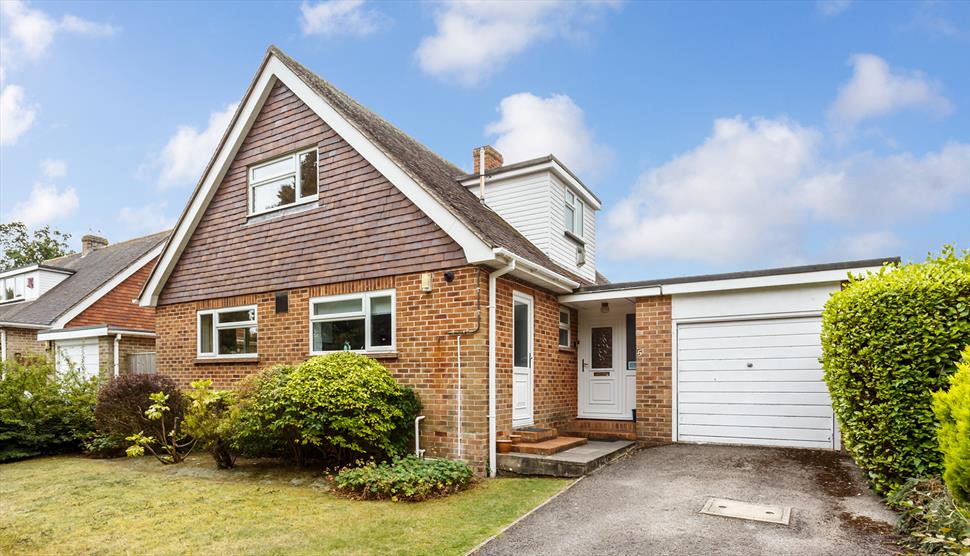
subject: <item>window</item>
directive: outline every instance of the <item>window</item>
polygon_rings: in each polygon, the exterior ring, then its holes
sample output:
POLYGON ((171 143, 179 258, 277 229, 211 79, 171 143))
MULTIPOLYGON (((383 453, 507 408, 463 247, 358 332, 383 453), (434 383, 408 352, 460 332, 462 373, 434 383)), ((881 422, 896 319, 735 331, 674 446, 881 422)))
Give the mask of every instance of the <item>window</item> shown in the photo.
POLYGON ((583 224, 584 220, 583 213, 583 204, 581 200, 577 198, 575 194, 567 188, 565 192, 564 219, 565 230, 574 235, 581 238, 583 235, 583 224))
POLYGON ((250 168, 249 173, 250 201, 250 214, 256 214, 311 201, 317 197, 318 189, 317 152, 315 148, 285 156, 250 168))
POLYGON ((19 275, 6 278, 7 279, 0 279, 0 301, 9 301, 23 298, 25 290, 25 275, 19 275))
POLYGON ((257 352, 257 310, 255 306, 248 306, 198 312, 198 357, 240 357, 255 356, 257 352))
POLYGON ((321 353, 335 351, 394 351, 395 310, 395 295, 393 289, 359 294, 315 298, 310 300, 310 329, 311 353, 321 353))
POLYGON ((568 309, 560 308, 559 317, 559 347, 564 348, 570 348, 570 313, 568 309))

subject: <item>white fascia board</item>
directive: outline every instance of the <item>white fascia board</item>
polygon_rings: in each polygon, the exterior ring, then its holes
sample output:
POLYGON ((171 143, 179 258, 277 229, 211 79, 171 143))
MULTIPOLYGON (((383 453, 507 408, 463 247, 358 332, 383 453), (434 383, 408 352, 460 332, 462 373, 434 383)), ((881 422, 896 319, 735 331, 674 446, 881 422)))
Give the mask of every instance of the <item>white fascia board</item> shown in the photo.
POLYGON ((495 260, 505 258, 516 262, 515 271, 527 275, 533 279, 532 281, 538 280, 543 285, 551 286, 554 289, 565 293, 573 291, 581 285, 579 283, 516 254, 503 248, 495 248, 493 251, 495 260))
POLYGON ((161 253, 164 247, 164 242, 159 244, 104 284, 61 315, 52 323, 51 328, 56 329, 63 329, 65 325, 138 271, 161 253))
POLYGON ((31 265, 2 272, 0 272, 0 278, 5 278, 39 270, 49 272, 70 275, 74 274, 74 270, 63 269, 50 266, 47 266, 40 264, 31 265))
POLYGON ((52 341, 122 335, 120 336, 156 337, 156 333, 140 330, 131 330, 109 326, 96 326, 83 328, 53 330, 38 332, 37 339, 40 341, 52 341))
POLYGON ((658 296, 663 293, 659 286, 652 286, 648 287, 643 287, 619 290, 583 293, 564 295, 558 298, 560 302, 565 304, 572 303, 605 301, 643 297, 658 296))
MULTIPOLYGON (((591 193, 587 187, 576 179, 555 160, 551 160, 517 169, 506 171, 497 170, 493 175, 486 173, 486 186, 490 183, 497 183, 507 179, 543 172, 550 172, 567 184, 590 206, 595 210, 601 209, 601 202, 591 193)), ((461 182, 463 186, 467 188, 480 186, 480 179, 476 177, 461 182)))
POLYGON ((859 274, 869 271, 878 271, 880 267, 865 267, 850 269, 828 270, 794 274, 785 274, 755 277, 685 283, 678 284, 674 283, 661 285, 664 295, 671 295, 743 289, 792 286, 820 283, 836 283, 848 280, 848 273, 859 274))
POLYGON ((12 322, 4 321, 0 321, 0 328, 19 328, 28 329, 45 330, 50 328, 50 325, 45 325, 31 324, 12 322))
POLYGON ((461 246, 468 262, 472 264, 493 261, 491 248, 464 223, 415 181, 346 119, 275 56, 271 54, 263 67, 251 93, 247 97, 225 141, 173 233, 139 300, 141 306, 154 306, 163 287, 223 178, 270 91, 277 80, 281 82, 306 104, 339 135, 453 239, 461 246))

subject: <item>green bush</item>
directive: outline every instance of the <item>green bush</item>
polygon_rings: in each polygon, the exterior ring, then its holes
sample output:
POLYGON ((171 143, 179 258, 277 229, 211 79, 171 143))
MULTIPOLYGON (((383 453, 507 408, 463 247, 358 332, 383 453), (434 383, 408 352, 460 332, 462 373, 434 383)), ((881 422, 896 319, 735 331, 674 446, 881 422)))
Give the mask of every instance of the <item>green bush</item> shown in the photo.
POLYGON ((963 351, 963 360, 959 363, 957 372, 950 377, 950 386, 948 391, 939 391, 934 394, 934 411, 940 423, 938 434, 940 449, 943 455, 944 480, 955 500, 970 508, 970 345, 963 351))
POLYGON ((232 414, 236 399, 233 391, 212 390, 212 380, 206 379, 191 382, 192 389, 184 393, 189 402, 184 421, 184 431, 195 440, 198 445, 207 450, 216 462, 219 469, 226 469, 234 467, 236 456, 231 446, 234 421, 232 414))
POLYGON ((889 504, 901 514, 897 528, 904 535, 903 542, 920 554, 965 554, 970 552, 970 511, 956 505, 941 481, 936 479, 910 479, 888 498, 889 504))
POLYGON ((76 368, 58 374, 52 361, 45 358, 35 358, 23 364, 7 362, 0 365, 0 462, 22 459, 44 454, 60 453, 78 450, 83 440, 94 432, 94 409, 97 386, 97 378, 85 378, 76 368))
POLYGON ((405 458, 383 463, 369 463, 361 467, 343 470, 334 477, 334 483, 338 492, 364 499, 388 499, 396 501, 420 501, 431 497, 453 493, 468 487, 471 483, 473 475, 468 465, 461 461, 438 459, 420 459, 414 456, 409 456, 405 458))
POLYGON ((877 492, 890 493, 911 477, 938 476, 942 471, 931 393, 944 387, 962 350, 970 341, 970 251, 957 256, 952 248, 945 248, 941 256, 918 264, 910 264, 861 277, 852 277, 843 290, 832 295, 823 312, 822 338, 824 375, 840 425, 844 447, 864 471, 877 492))
POLYGON ((383 459, 404 454, 413 438, 412 423, 421 406, 412 390, 399 386, 387 369, 371 358, 351 352, 341 352, 311 358, 297 367, 277 366, 261 373, 243 389, 236 422, 236 443, 246 453, 273 451, 285 447, 285 453, 302 466, 310 456, 319 455, 336 465, 367 458, 383 459))

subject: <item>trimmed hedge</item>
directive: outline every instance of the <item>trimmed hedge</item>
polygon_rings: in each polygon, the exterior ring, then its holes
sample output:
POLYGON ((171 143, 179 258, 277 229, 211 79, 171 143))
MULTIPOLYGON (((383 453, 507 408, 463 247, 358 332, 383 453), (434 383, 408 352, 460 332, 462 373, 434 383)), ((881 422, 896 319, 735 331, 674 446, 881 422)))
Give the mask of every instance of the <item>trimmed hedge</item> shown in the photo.
POLYGON ((940 422, 940 427, 938 433, 940 449, 943 454, 944 471, 943 478, 953 498, 970 510, 970 345, 963 351, 963 360, 959 363, 957 372, 950 377, 950 386, 948 391, 935 392, 933 409, 940 422))
POLYGON ((431 497, 449 494, 467 488, 472 482, 473 474, 468 465, 461 461, 438 459, 419 459, 413 455, 402 459, 378 464, 370 463, 361 467, 343 470, 334 477, 334 483, 338 492, 363 499, 389 499, 395 501, 420 501, 431 497))
POLYGON ((970 343, 970 251, 958 255, 948 246, 939 257, 860 277, 852 277, 843 290, 832 295, 824 308, 822 338, 824 375, 841 428, 843 443, 856 462, 867 474, 875 490, 884 494, 893 492, 910 477, 938 476, 943 470, 937 437, 937 421, 932 410, 932 393, 945 387, 963 348, 970 343))

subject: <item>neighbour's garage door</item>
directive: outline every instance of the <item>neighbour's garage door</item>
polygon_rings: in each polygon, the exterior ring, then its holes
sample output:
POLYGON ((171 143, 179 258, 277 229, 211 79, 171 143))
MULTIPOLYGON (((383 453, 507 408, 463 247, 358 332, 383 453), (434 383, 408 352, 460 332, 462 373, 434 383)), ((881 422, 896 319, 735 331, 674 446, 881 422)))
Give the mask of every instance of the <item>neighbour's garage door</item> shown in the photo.
POLYGON ((677 334, 677 435, 679 441, 823 448, 834 449, 834 418, 819 359, 821 354, 820 339, 821 323, 819 318, 785 318, 709 323, 679 324, 677 334))
POLYGON ((60 340, 55 342, 57 370, 61 372, 68 370, 72 365, 86 376, 97 376, 99 371, 99 351, 97 338, 90 338, 86 339, 60 340))

